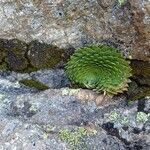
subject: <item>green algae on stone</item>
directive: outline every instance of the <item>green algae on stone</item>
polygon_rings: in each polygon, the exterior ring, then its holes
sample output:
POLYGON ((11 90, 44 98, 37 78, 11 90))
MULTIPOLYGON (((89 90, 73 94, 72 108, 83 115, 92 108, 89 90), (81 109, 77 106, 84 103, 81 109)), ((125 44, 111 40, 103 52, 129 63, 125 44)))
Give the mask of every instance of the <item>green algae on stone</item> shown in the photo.
POLYGON ((146 85, 144 86, 149 86, 150 88, 150 76, 138 76, 137 75, 136 80, 140 86, 141 85, 143 86, 146 85))
POLYGON ((136 94, 135 94, 129 97, 131 98, 128 99, 133 100, 139 100, 148 96, 150 96, 150 87, 142 87, 144 88, 140 87, 142 88, 139 87, 136 94))
POLYGON ((28 65, 25 69, 17 71, 17 72, 22 73, 29 73, 37 71, 38 69, 32 66, 28 65))
POLYGON ((23 79, 25 80, 21 80, 18 82, 26 86, 37 89, 37 90, 41 90, 41 91, 49 89, 50 88, 46 85, 36 80, 31 79, 33 80, 23 79))
POLYGON ((0 63, 2 63, 5 57, 5 55, 4 51, 2 51, 1 47, 0 49, 0 63))
POLYGON ((0 63, 2 63, 6 55, 6 54, 3 44, 3 40, 1 38, 0 40, 0 63))
POLYGON ((3 52, 1 48, 0 50, 0 63, 4 60, 5 56, 4 50, 3 52))
POLYGON ((20 56, 16 56, 13 52, 10 52, 10 56, 8 56, 6 60, 8 64, 10 70, 17 71, 21 71, 25 69, 26 67, 27 69, 28 64, 27 60, 25 60, 27 59, 20 56))
POLYGON ((28 48, 28 52, 27 56, 32 66, 38 69, 48 68, 52 68, 53 67, 57 64, 62 60, 63 52, 63 50, 62 50, 57 47, 53 45, 49 45, 45 43, 40 43, 37 41, 32 41, 31 43, 30 41, 28 48))

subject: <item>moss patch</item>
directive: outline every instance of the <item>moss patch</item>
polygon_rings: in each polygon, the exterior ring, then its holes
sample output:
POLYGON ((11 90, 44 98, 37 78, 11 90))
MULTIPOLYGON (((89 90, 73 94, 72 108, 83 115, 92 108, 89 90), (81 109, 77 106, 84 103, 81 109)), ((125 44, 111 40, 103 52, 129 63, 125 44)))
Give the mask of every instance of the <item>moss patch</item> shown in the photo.
POLYGON ((10 70, 19 71, 25 69, 28 65, 28 61, 25 56, 27 47, 27 44, 17 39, 12 39, 14 40, 4 40, 3 48, 5 51, 6 52, 5 57, 5 62, 7 63, 10 70))
POLYGON ((27 79, 19 81, 19 83, 24 84, 26 86, 37 89, 43 91, 41 90, 46 90, 50 88, 46 85, 38 81, 31 79, 33 80, 25 80, 27 79))
POLYGON ((0 65, 0 70, 4 71, 8 70, 8 68, 7 63, 3 63, 1 64, 0 65))
POLYGON ((8 40, 2 39, 0 39, 0 62, 2 67, 0 67, 0 70, 4 70, 4 66, 7 66, 7 69, 10 70, 23 73, 36 71, 40 69, 48 68, 52 68, 56 66, 60 61, 64 60, 64 50, 60 49, 57 47, 56 46, 44 43, 41 43, 37 41, 33 41, 29 43, 26 43, 17 39, 8 40))
POLYGON ((37 41, 31 41, 33 42, 29 43, 28 49, 28 53, 27 56, 32 66, 36 67, 37 69, 46 68, 51 68, 57 64, 62 60, 63 52, 64 51, 55 46, 46 44, 44 43, 40 43, 37 41))

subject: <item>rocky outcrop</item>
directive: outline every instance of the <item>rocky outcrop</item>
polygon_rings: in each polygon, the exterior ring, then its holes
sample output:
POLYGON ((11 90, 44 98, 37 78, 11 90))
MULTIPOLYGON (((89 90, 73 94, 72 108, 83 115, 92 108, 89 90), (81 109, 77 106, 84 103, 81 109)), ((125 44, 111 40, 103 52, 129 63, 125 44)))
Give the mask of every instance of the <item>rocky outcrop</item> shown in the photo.
MULTIPOLYGON (((125 98, 121 96, 116 102, 113 98, 113 102, 106 105, 101 105, 98 109, 92 101, 81 101, 75 96, 81 89, 72 90, 64 88, 66 89, 49 90, 38 93, 27 91, 23 94, 16 94, 11 91, 13 93, 0 93, 0 134, 1 132, 0 141, 0 149, 24 149, 28 150, 32 149, 47 150, 70 150, 74 149, 81 150, 85 149, 86 150, 101 150, 105 149, 112 150, 139 149, 148 150, 150 146, 149 132, 150 130, 150 113, 149 109, 150 101, 144 101, 144 100, 130 104, 130 107, 126 105, 125 98)), ((15 87, 13 82, 7 86, 15 87)))
POLYGON ((25 0, 18 1, 14 0, 10 1, 6 0, 3 0, 0 5, 0 38, 11 39, 17 38, 22 41, 29 42, 34 40, 38 40, 49 44, 53 44, 63 48, 74 47, 78 47, 85 44, 93 43, 106 42, 117 47, 122 50, 127 57, 134 59, 146 60, 150 61, 150 42, 150 27, 149 29, 150 21, 150 5, 149 1, 144 0, 133 1, 135 0, 125 0, 121 6, 116 0, 96 0, 90 1, 82 0, 67 0, 35 1, 23 1, 25 0))

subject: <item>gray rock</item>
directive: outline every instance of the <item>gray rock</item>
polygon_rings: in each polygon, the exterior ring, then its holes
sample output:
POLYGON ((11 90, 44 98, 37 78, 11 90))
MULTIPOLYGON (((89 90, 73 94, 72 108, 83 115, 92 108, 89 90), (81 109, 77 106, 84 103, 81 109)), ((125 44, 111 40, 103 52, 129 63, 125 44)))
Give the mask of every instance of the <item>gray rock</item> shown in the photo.
POLYGON ((123 150, 128 149, 148 149, 150 141, 149 138, 150 122, 149 118, 150 114, 149 108, 150 102, 148 96, 145 102, 145 106, 140 104, 142 102, 135 102, 127 106, 125 97, 116 97, 117 101, 113 104, 112 101, 105 106, 96 107, 95 103, 90 101, 86 103, 79 101, 74 94, 79 89, 73 90, 67 88, 63 89, 62 87, 65 87, 70 84, 63 69, 59 69, 55 68, 50 70, 41 70, 27 74, 28 73, 23 74, 9 71, 5 72, 0 72, 0 92, 1 90, 0 99, 0 131, 1 135, 0 140, 1 149, 27 149, 25 150, 36 149, 65 150, 78 149, 76 150, 91 149, 99 150, 108 149, 108 150, 115 149, 119 149, 123 150), (18 82, 25 79, 35 79, 49 86, 51 89, 41 92, 35 89, 23 85, 18 82), (75 131, 81 128, 85 128, 87 134, 83 135, 79 131, 79 136, 76 136, 75 131), (60 136, 60 131, 64 131, 63 140, 60 136))
POLYGON ((18 81, 13 81, 13 82, 8 80, 4 78, 0 78, 0 88, 1 94, 6 94, 4 93, 8 94, 7 93, 14 95, 13 94, 17 95, 15 94, 19 93, 17 94, 22 93, 30 93, 38 91, 37 90, 26 87, 22 85, 20 85, 18 81))
POLYGON ((64 70, 63 69, 59 69, 55 68, 57 69, 53 69, 47 70, 45 69, 30 73, 19 73, 7 71, 0 72, 0 88, 1 92, 6 92, 13 93, 18 91, 18 93, 29 92, 27 93, 36 91, 35 89, 27 87, 20 83, 19 82, 19 81, 24 80, 34 80, 38 81, 43 84, 48 86, 50 88, 60 88, 68 86, 70 83, 68 79, 64 70))
POLYGON ((19 1, 11 0, 13 1, 3 0, 0 5, 0 38, 11 39, 17 38, 23 41, 28 42, 35 40, 39 40, 41 42, 50 43, 62 48, 63 47, 67 48, 70 47, 79 47, 83 45, 91 43, 104 42, 110 43, 112 45, 116 46, 123 51, 126 56, 131 57, 136 59, 149 60, 150 51, 149 46, 150 46, 149 25, 150 21, 149 12, 150 8, 149 5, 149 1, 145 0, 140 0, 135 2, 134 0, 126 1, 121 5, 115 0, 89 0, 91 1, 83 0, 64 0, 28 1, 19 1))
MULTIPOLYGON (((124 150, 128 148, 135 149, 138 147, 145 150, 150 146, 150 142, 148 137, 149 133, 149 118, 146 113, 137 112, 137 103, 132 104, 130 107, 125 105, 125 99, 121 99, 116 103, 105 106, 101 106, 100 108, 96 108, 94 103, 90 102, 84 103, 75 98, 74 95, 64 95, 63 90, 65 89, 52 89, 43 92, 35 93, 18 94, 14 94, 13 97, 6 93, 1 101, 0 106, 0 130, 2 138, 0 140, 1 149, 24 149, 28 150, 33 149, 55 149, 61 150, 64 149, 69 150, 73 148, 76 149, 97 149, 101 150, 105 149, 112 150, 119 149, 124 150), (78 130, 78 129, 82 127, 86 131, 82 138, 83 131, 78 130), (63 140, 60 136, 60 131, 64 131, 63 140), (80 136, 75 136, 75 131, 77 129, 80 136), (147 120, 141 120, 141 116, 146 117, 147 115, 147 120), (138 118, 138 123, 137 120, 137 115, 139 115, 138 118), (73 144, 77 140, 77 144, 73 144), (70 141, 66 135, 69 136, 70 141), (78 141, 81 140, 82 142, 78 141)), ((146 105, 150 105, 148 100, 146 105)))
POLYGON ((49 70, 40 70, 36 72, 30 73, 30 75, 31 79, 35 79, 44 84, 50 87, 51 88, 60 88, 65 87, 69 85, 69 81, 65 72, 63 69, 53 69, 49 70))

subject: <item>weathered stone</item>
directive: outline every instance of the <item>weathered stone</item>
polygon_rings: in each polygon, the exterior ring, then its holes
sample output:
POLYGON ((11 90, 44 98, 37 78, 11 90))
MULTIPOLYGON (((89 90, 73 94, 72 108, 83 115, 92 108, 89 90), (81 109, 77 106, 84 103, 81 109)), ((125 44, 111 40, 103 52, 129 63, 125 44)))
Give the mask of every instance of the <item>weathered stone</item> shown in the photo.
POLYGON ((132 19, 132 23, 137 34, 133 41, 132 49, 131 54, 134 60, 135 58, 140 59, 146 61, 150 61, 150 1, 143 1, 143 3, 140 3, 140 1, 135 2, 134 0, 131 0, 131 6, 133 18, 132 19))
POLYGON ((87 149, 97 149, 101 150, 106 149, 110 150, 114 149, 118 150, 133 149, 136 147, 148 149, 150 140, 148 139, 150 126, 149 121, 150 112, 149 108, 150 104, 149 97, 143 104, 144 100, 134 102, 128 106, 127 105, 126 99, 123 95, 108 99, 106 103, 101 103, 98 108, 94 102, 98 96, 103 96, 89 90, 81 89, 72 89, 68 88, 58 89, 51 89, 39 92, 30 88, 24 86, 17 81, 26 79, 30 80, 35 79, 53 88, 59 88, 65 85, 67 82, 64 77, 65 75, 63 70, 53 69, 55 70, 41 70, 28 74, 23 74, 9 71, 0 73, 0 121, 0 149, 24 149, 28 150, 33 149, 44 149, 59 150, 63 149, 70 150, 73 148, 80 150, 87 149), (79 130, 81 128, 84 130, 79 130))
POLYGON ((116 42, 118 41, 123 49, 125 50, 122 51, 127 51, 128 53, 128 57, 133 59, 137 59, 147 61, 145 60, 150 61, 150 36, 149 32, 150 32, 149 28, 150 24, 150 14, 147 8, 150 4, 150 2, 148 1, 136 1, 133 0, 126 2, 122 7, 118 8, 116 6, 116 9, 112 11, 110 18, 109 17, 110 26, 113 36, 114 40, 112 41, 116 42))
POLYGON ((70 150, 74 148, 81 150, 85 149, 90 149, 101 150, 105 149, 112 150, 119 150, 131 149, 135 147, 139 147, 147 150, 150 145, 149 132, 149 120, 150 112, 149 107, 150 103, 149 99, 145 105, 145 109, 143 106, 143 111, 147 109, 147 113, 142 112, 138 112, 140 106, 136 101, 129 107, 126 106, 125 100, 123 97, 119 99, 115 103, 102 106, 98 108, 90 101, 85 103, 80 101, 74 97, 74 91, 71 96, 70 93, 63 95, 63 89, 51 90, 53 89, 38 93, 28 93, 17 95, 19 94, 8 95, 11 93, 0 94, 0 134, 1 132, 0 141, 0 148, 7 149, 5 148, 12 149, 14 148, 19 149, 24 149, 29 150, 34 148, 37 149, 42 149, 44 150, 49 149, 53 150, 57 149, 59 150, 63 149, 70 150), (79 130, 76 132, 77 128, 79 130))
POLYGON ((116 46, 123 51, 126 56, 133 59, 150 60, 150 42, 149 44, 150 38, 149 29, 150 21, 150 2, 146 0, 142 0, 134 1, 136 0, 126 1, 121 5, 115 0, 94 0, 90 1, 84 0, 75 0, 63 0, 27 1, 24 0, 20 1, 13 0, 9 1, 7 0, 3 0, 0 5, 0 38, 4 38, 9 39, 17 38, 23 41, 29 42, 35 40, 47 43, 56 45, 61 48, 76 47, 91 43, 98 43, 104 41, 108 43, 116 46))

